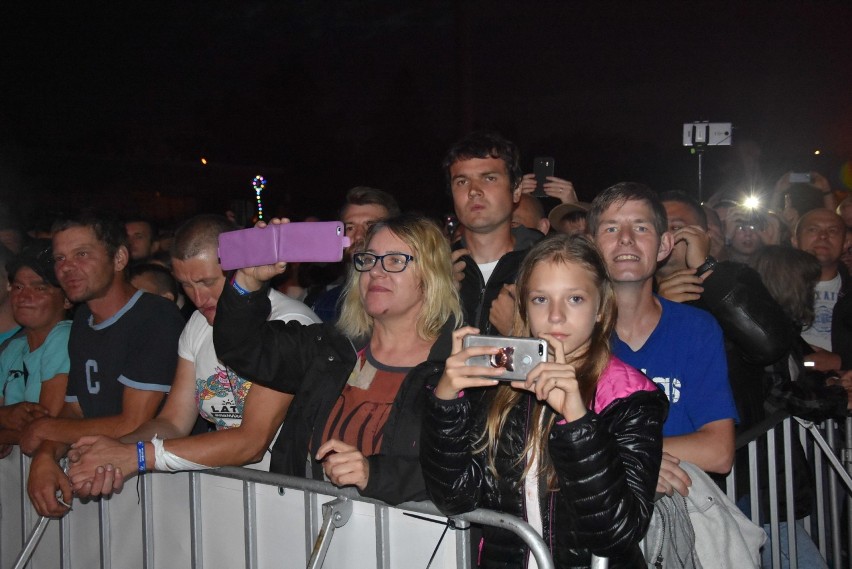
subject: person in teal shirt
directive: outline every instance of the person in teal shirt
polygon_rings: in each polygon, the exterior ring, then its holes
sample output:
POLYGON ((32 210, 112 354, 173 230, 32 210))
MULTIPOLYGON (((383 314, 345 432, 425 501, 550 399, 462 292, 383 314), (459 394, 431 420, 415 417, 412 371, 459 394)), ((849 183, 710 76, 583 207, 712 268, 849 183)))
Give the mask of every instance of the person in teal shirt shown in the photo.
POLYGON ((65 319, 69 303, 55 276, 50 241, 40 240, 31 244, 7 264, 6 269, 9 277, 11 305, 14 318, 23 328, 24 334, 9 341, 0 355, 0 446, 0 457, 7 455, 11 444, 17 444, 22 429, 34 419, 47 415, 56 416, 63 405, 70 363, 67 346, 71 322, 65 319))

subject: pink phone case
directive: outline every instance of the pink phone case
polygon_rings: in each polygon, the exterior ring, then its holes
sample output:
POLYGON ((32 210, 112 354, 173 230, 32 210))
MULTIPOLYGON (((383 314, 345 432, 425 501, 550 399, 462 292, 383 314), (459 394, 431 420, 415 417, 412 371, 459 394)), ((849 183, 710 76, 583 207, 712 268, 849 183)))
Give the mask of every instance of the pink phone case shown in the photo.
POLYGON ((270 264, 280 261, 293 262, 338 262, 342 260, 343 250, 351 244, 349 238, 345 236, 342 222, 307 222, 272 225, 262 228, 254 228, 224 233, 219 236, 219 257, 222 268, 228 270, 270 264))

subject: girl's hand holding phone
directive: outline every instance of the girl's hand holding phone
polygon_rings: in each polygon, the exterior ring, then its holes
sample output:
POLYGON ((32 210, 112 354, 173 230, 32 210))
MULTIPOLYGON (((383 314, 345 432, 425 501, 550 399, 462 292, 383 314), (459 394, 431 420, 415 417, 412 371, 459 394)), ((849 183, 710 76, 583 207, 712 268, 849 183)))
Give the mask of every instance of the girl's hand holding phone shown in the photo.
POLYGON ((512 382, 512 387, 523 389, 533 392, 539 401, 544 401, 569 422, 579 419, 585 415, 588 411, 583 403, 573 365, 567 363, 562 342, 551 334, 541 334, 541 338, 547 340, 554 351, 553 361, 538 364, 528 375, 526 381, 520 381, 512 382))
POLYGON ((452 354, 446 361, 445 370, 434 391, 435 396, 444 400, 450 400, 458 398, 460 392, 468 388, 494 386, 499 382, 495 379, 487 379, 488 376, 498 376, 504 373, 502 369, 489 366, 467 366, 466 362, 468 358, 489 354, 497 354, 500 348, 490 346, 472 346, 463 350, 463 338, 468 335, 480 333, 477 328, 469 327, 463 327, 453 332, 452 341, 452 354))

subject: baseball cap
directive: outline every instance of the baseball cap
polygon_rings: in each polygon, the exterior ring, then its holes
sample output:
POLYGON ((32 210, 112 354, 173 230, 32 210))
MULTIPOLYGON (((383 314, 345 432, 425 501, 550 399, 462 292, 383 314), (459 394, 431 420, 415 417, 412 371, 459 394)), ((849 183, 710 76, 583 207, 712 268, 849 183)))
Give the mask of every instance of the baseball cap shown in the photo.
POLYGON ((562 219, 567 215, 576 211, 581 211, 585 213, 589 211, 591 204, 584 202, 578 202, 574 203, 563 203, 556 206, 552 209, 548 215, 548 218, 552 227, 559 227, 562 219))
POLYGON ((60 287, 55 273, 51 241, 47 239, 38 239, 28 243, 22 250, 20 254, 7 263, 6 268, 8 279, 11 282, 14 278, 18 270, 24 267, 28 267, 48 283, 55 287, 60 287))

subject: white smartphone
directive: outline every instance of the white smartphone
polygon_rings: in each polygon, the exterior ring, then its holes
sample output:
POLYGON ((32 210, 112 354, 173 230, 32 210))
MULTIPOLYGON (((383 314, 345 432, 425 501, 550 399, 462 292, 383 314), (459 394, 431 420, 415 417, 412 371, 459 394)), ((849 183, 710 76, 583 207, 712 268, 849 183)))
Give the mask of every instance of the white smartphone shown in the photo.
POLYGON ((489 377, 489 379, 495 379, 503 381, 525 380, 528 374, 538 363, 547 361, 548 343, 543 339, 478 335, 468 335, 463 340, 463 347, 478 346, 490 346, 502 348, 499 353, 473 357, 465 361, 467 366, 482 366, 505 369, 504 373, 498 377, 489 377))

